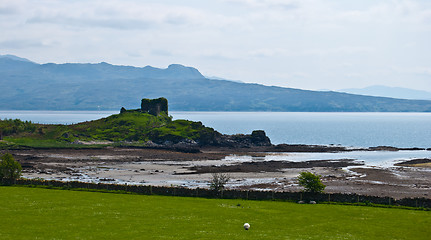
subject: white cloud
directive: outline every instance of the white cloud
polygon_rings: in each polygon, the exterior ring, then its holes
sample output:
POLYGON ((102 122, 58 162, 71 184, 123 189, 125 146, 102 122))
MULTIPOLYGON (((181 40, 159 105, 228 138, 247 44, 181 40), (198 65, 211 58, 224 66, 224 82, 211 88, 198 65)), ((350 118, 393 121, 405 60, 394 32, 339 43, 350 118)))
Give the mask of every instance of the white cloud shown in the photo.
POLYGON ((322 49, 323 48, 318 49, 314 49, 306 50, 302 53, 305 55, 318 55, 322 56, 335 55, 350 55, 355 54, 353 55, 362 54, 366 54, 373 53, 374 49, 370 47, 366 47, 346 46, 341 46, 341 47, 322 49))
POLYGON ((346 88, 363 78, 381 85, 392 84, 391 79, 398 79, 398 85, 405 79, 410 83, 431 90, 431 86, 411 70, 400 73, 390 70, 390 65, 405 69, 420 69, 424 62, 431 62, 431 50, 428 43, 431 38, 431 2, 424 0, 372 0, 350 1, 326 0, 239 0, 199 1, 147 0, 78 0, 74 1, 60 0, 0 0, 0 52, 16 54, 38 62, 67 62, 104 61, 117 64, 142 66, 149 65, 165 67, 173 62, 197 67, 203 74, 254 82, 260 82, 270 85, 278 84, 306 88, 346 88), (367 74, 353 77, 355 72, 367 74), (350 82, 344 79, 350 75, 350 82))
POLYGON ((4 7, 0 6, 0 15, 10 15, 15 14, 17 13, 16 9, 9 6, 10 7, 4 7))
POLYGON ((360 23, 381 24, 391 24, 404 23, 415 24, 422 23, 428 21, 431 13, 429 8, 425 8, 416 1, 411 1, 405 0, 403 1, 386 1, 378 2, 367 9, 361 11, 359 10, 346 11, 338 13, 335 17, 335 20, 356 22, 360 23))
POLYGON ((209 14, 209 12, 196 8, 186 7, 178 5, 171 5, 156 3, 143 3, 140 1, 120 1, 116 0, 96 1, 55 1, 43 0, 37 2, 33 1, 23 2, 27 7, 20 10, 23 13, 19 17, 25 19, 25 23, 30 24, 43 24, 48 23, 62 26, 67 25, 83 28, 100 27, 118 29, 140 29, 164 27, 177 27, 183 25, 189 27, 197 26, 202 27, 224 27, 239 23, 242 24, 240 18, 222 15, 223 14, 209 14))
POLYGON ((169 51, 162 49, 155 49, 151 51, 151 54, 161 56, 173 56, 173 53, 169 51))
POLYGON ((261 7, 268 8, 277 8, 283 10, 289 10, 294 9, 298 7, 300 1, 296 0, 226 0, 226 2, 229 2, 243 5, 248 7, 255 8, 263 8, 261 7))
POLYGON ((13 40, 8 40, 0 42, 0 48, 19 49, 25 49, 31 47, 43 47, 47 45, 42 42, 38 41, 23 39, 17 39, 13 40))
POLYGON ((249 56, 254 57, 262 58, 273 57, 277 55, 280 56, 287 54, 288 54, 288 51, 286 49, 278 48, 263 48, 259 49, 253 50, 249 52, 249 56))

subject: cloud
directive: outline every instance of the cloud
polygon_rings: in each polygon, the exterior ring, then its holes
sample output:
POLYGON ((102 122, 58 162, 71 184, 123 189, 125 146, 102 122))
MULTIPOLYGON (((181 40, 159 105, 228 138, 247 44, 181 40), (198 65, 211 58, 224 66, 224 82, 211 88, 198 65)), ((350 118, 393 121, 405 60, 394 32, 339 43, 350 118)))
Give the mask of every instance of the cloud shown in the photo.
POLYGON ((14 39, 16 40, 8 40, 0 42, 0 48, 5 49, 21 49, 39 47, 45 47, 46 45, 41 42, 32 40, 18 39, 14 39))
POLYGON ((253 8, 263 8, 261 7, 268 8, 276 8, 286 10, 290 10, 298 8, 299 2, 294 0, 244 0, 226 0, 226 2, 228 2, 242 5, 253 8))
POLYGON ((330 48, 318 48, 314 49, 306 50, 302 53, 305 55, 318 55, 322 56, 331 55, 349 55, 366 54, 373 53, 374 49, 370 47, 349 46, 340 46, 342 47, 330 48))
POLYGON ((153 55, 160 56, 164 56, 166 57, 175 55, 171 52, 163 49, 155 49, 151 51, 152 56, 153 55))
POLYGON ((196 51, 193 53, 196 57, 212 61, 222 62, 233 61, 240 61, 244 60, 243 56, 242 56, 234 51, 230 51, 226 49, 212 49, 208 48, 201 51, 196 51))
POLYGON ((428 23, 431 19, 431 13, 430 6, 426 7, 419 1, 405 0, 401 1, 394 0, 396 1, 376 1, 376 3, 363 10, 354 10, 340 11, 334 16, 334 20, 336 20, 362 23, 381 24, 388 24, 407 23, 411 24, 428 23))
POLYGON ((18 12, 17 9, 10 7, 0 7, 0 15, 12 15, 17 13, 18 12))
POLYGON ((147 29, 151 27, 154 23, 148 21, 137 19, 123 19, 101 18, 82 18, 64 17, 58 16, 56 17, 34 17, 27 20, 26 23, 31 24, 45 24, 45 23, 64 26, 72 26, 88 28, 95 27, 110 28, 120 30, 143 29, 147 29))
POLYGON ((116 0, 94 1, 55 1, 43 0, 37 3, 29 1, 22 0, 27 7, 21 10, 25 12, 18 17, 24 17, 27 24, 53 24, 61 26, 74 26, 82 28, 95 27, 109 28, 121 30, 129 30, 155 28, 186 26, 213 27, 224 27, 241 22, 239 17, 231 16, 227 16, 223 14, 215 14, 199 8, 172 4, 154 3, 143 3, 140 1, 120 1, 116 0))
POLYGON ((248 54, 249 55, 252 57, 262 58, 278 56, 287 54, 287 50, 286 49, 278 48, 260 48, 262 49, 258 49, 250 51, 248 54))
POLYGON ((399 66, 390 66, 390 70, 397 73, 402 74, 403 74, 424 75, 430 77, 431 75, 431 67, 427 66, 415 66, 411 67, 399 66))
MULTIPOLYGON (((431 39, 431 1, 421 0, 342 1, 336 0, 227 0, 205 1, 142 0, 37 0, 0 0, 0 48, 18 53, 41 62, 54 61, 60 62, 73 61, 104 61, 125 65, 152 65, 167 66, 173 61, 187 64, 202 69, 213 69, 210 74, 248 81, 261 82, 271 85, 271 81, 279 83, 288 78, 298 79, 297 85, 323 84, 325 76, 328 84, 338 84, 350 71, 367 72, 368 81, 406 77, 410 81, 419 75, 412 71, 401 74, 388 70, 383 74, 377 71, 391 65, 413 68, 431 60, 431 53, 427 39, 431 39), (295 72, 308 73, 299 75, 295 72), (347 66, 340 63, 352 64, 347 66)), ((321 86, 312 86, 316 88, 330 88, 321 86)), ((427 70, 418 71, 426 74, 427 70)))
POLYGON ((124 8, 124 6, 113 1, 106 1, 106 4, 101 4, 97 1, 92 1, 84 3, 80 1, 60 1, 56 2, 44 1, 39 5, 37 5, 26 13, 27 17, 25 21, 26 24, 48 24, 62 26, 69 26, 81 28, 92 28, 96 27, 105 28, 109 28, 119 30, 147 29, 156 23, 157 19, 146 13, 147 11, 141 7, 142 13, 138 14, 136 6, 132 5, 130 9, 124 8))

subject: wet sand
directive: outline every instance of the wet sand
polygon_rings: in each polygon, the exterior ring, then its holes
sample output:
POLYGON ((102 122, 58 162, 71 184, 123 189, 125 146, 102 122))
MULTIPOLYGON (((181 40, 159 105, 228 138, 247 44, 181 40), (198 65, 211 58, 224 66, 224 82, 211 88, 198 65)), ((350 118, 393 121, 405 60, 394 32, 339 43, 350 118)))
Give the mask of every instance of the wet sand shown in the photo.
MULTIPOLYGON (((233 149, 211 148, 201 149, 200 153, 188 153, 159 149, 121 148, 104 148, 102 149, 87 149, 83 150, 65 149, 7 150, 23 165, 23 176, 29 178, 39 178, 72 181, 119 183, 165 186, 207 187, 213 173, 218 172, 226 173, 231 177, 227 187, 234 189, 253 189, 287 191, 298 191, 302 189, 297 185, 296 177, 303 171, 309 171, 321 175, 323 182, 327 186, 324 192, 335 193, 355 193, 376 196, 389 196, 397 199, 407 197, 420 197, 431 198, 431 168, 423 165, 416 166, 400 164, 385 168, 381 167, 368 167, 359 162, 348 159, 333 159, 314 161, 295 162, 285 161, 262 161, 261 158, 268 154, 278 154, 265 152, 261 149, 233 149), (238 156, 246 155, 255 157, 255 160, 245 162, 231 155, 238 156)), ((421 162, 415 164, 425 164, 421 162)))

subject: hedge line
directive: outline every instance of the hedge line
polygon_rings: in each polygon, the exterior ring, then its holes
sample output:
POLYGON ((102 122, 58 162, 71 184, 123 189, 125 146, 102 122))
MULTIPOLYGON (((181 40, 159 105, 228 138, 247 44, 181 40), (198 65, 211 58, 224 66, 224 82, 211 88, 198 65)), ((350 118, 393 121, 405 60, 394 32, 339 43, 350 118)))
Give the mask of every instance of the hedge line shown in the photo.
POLYGON ((316 203, 321 202, 356 203, 387 205, 400 206, 405 206, 419 208, 431 208, 431 199, 425 198, 410 198, 396 199, 389 197, 379 197, 354 194, 334 193, 318 193, 296 192, 266 191, 244 190, 226 190, 218 192, 207 189, 201 188, 169 187, 142 185, 113 184, 101 183, 89 183, 74 181, 67 182, 52 180, 30 179, 19 179, 12 182, 3 182, 3 184, 30 185, 41 185, 57 187, 91 189, 98 190, 121 191, 147 195, 158 195, 171 196, 194 197, 213 198, 234 199, 261 200, 268 200, 301 201, 306 202, 315 201, 316 203))

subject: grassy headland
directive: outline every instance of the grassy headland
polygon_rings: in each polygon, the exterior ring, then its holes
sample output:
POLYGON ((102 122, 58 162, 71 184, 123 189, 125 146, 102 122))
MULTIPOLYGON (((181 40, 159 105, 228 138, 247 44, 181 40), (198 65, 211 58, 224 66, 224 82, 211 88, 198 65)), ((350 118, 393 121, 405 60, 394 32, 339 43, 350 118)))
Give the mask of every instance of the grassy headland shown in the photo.
POLYGON ((110 142, 114 143, 144 145, 149 141, 160 144, 168 142, 171 143, 177 143, 182 141, 191 142, 207 143, 220 134, 213 129, 205 126, 200 122, 194 122, 186 120, 174 120, 163 111, 157 116, 137 111, 127 111, 122 113, 109 116, 101 119, 69 125, 47 124, 37 124, 26 121, 16 120, 0 120, 0 133, 3 139, 0 143, 0 147, 7 148, 18 147, 97 147, 103 142, 110 142), (87 142, 93 144, 81 144, 87 142))

